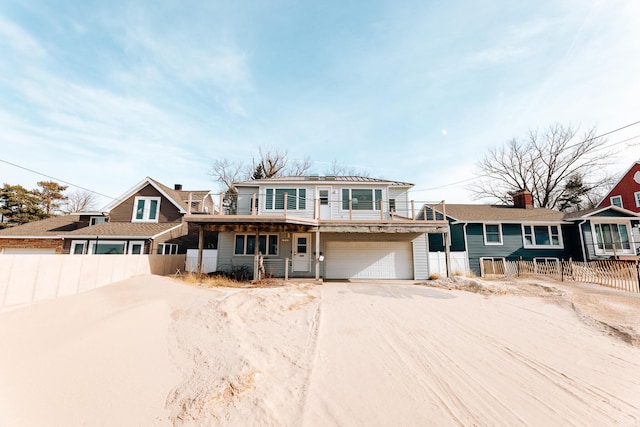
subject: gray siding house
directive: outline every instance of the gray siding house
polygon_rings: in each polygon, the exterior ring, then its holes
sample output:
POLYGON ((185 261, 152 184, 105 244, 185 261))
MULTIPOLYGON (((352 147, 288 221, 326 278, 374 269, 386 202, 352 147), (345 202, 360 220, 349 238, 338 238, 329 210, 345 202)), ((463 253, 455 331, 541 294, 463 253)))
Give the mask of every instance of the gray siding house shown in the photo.
MULTIPOLYGON (((429 277, 427 236, 432 233, 447 234, 450 226, 446 220, 425 217, 420 211, 421 202, 417 204, 409 199, 408 191, 413 185, 408 183, 355 176, 298 176, 270 178, 236 183, 237 200, 227 212, 205 215, 199 214, 187 215, 188 222, 199 227, 202 232, 218 232, 217 270, 225 273, 244 268, 255 277, 260 273, 267 276, 336 279, 425 279, 429 277)), ((441 201, 438 205, 442 210, 445 206, 441 201)))

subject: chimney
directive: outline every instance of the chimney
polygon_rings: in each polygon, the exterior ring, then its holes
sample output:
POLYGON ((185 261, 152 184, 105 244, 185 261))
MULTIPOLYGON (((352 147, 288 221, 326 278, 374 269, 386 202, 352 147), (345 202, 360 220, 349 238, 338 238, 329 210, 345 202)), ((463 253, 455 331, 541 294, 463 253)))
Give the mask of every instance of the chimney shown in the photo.
POLYGON ((529 209, 533 209, 533 200, 531 192, 527 190, 519 190, 513 195, 513 199, 514 207, 518 208, 529 209))
POLYGON ((174 189, 178 191, 181 191, 182 189, 182 184, 174 184, 174 189))

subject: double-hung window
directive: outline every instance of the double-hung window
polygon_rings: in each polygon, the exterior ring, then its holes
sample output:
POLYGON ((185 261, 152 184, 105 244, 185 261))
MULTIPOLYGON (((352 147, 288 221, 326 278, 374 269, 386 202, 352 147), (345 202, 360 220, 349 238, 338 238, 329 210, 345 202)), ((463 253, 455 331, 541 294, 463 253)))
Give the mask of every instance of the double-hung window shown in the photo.
POLYGON ((342 188, 342 210, 350 210, 349 201, 351 201, 351 210, 380 210, 380 208, 382 197, 382 189, 360 189, 342 188))
POLYGON ((282 188, 266 188, 265 209, 268 210, 284 210, 285 206, 285 194, 287 194, 286 198, 287 210, 302 210, 306 209, 306 189, 302 188, 292 188, 288 189, 282 188))
POLYGON ((133 213, 132 222, 158 222, 159 211, 160 205, 160 197, 135 197, 134 204, 134 208, 133 213))
POLYGON ((610 203, 612 206, 616 206, 622 208, 623 208, 623 205, 622 196, 617 195, 619 196, 614 196, 610 197, 610 203))
POLYGON ((636 192, 635 191, 634 196, 636 207, 640 207, 640 192, 636 192))
POLYGON ((562 235, 561 237, 560 226, 556 225, 523 225, 524 248, 556 248, 561 249, 563 246, 562 235))
POLYGON ((501 224, 483 224, 484 235, 484 239, 485 245, 503 245, 502 236, 502 229, 501 224))
MULTIPOLYGON (((235 244, 234 255, 254 255, 255 253, 256 236, 247 234, 237 234, 235 238, 235 244)), ((278 255, 278 234, 270 234, 268 235, 260 235, 258 238, 258 251, 263 255, 278 255)))

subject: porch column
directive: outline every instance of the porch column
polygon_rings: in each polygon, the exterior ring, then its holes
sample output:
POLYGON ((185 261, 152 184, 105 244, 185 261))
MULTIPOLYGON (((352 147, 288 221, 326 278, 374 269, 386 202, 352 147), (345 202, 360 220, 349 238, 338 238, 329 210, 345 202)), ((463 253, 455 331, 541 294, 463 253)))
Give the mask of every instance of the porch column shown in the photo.
POLYGON ((450 251, 450 234, 448 230, 444 235, 445 239, 445 256, 446 270, 447 278, 451 278, 451 272, 450 251))
POLYGON ((320 232, 316 230, 315 247, 316 247, 315 254, 316 252, 315 261, 315 280, 319 280, 320 270, 320 232))
POLYGON ((202 273, 203 267, 202 265, 203 259, 204 235, 204 226, 203 224, 199 224, 198 246, 197 269, 197 273, 199 277, 202 273))
POLYGON ((261 279, 259 269, 259 231, 260 230, 256 229, 255 241, 254 254, 254 265, 253 280, 259 280, 261 279))

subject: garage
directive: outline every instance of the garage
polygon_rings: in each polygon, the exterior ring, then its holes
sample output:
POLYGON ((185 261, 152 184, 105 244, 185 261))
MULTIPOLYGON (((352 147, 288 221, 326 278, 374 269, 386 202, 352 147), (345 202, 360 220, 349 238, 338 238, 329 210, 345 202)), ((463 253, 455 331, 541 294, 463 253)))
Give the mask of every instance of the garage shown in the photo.
POLYGON ((328 241, 326 245, 325 264, 325 275, 327 279, 413 279, 414 275, 413 268, 412 242, 404 241, 371 242, 337 241, 328 241))

